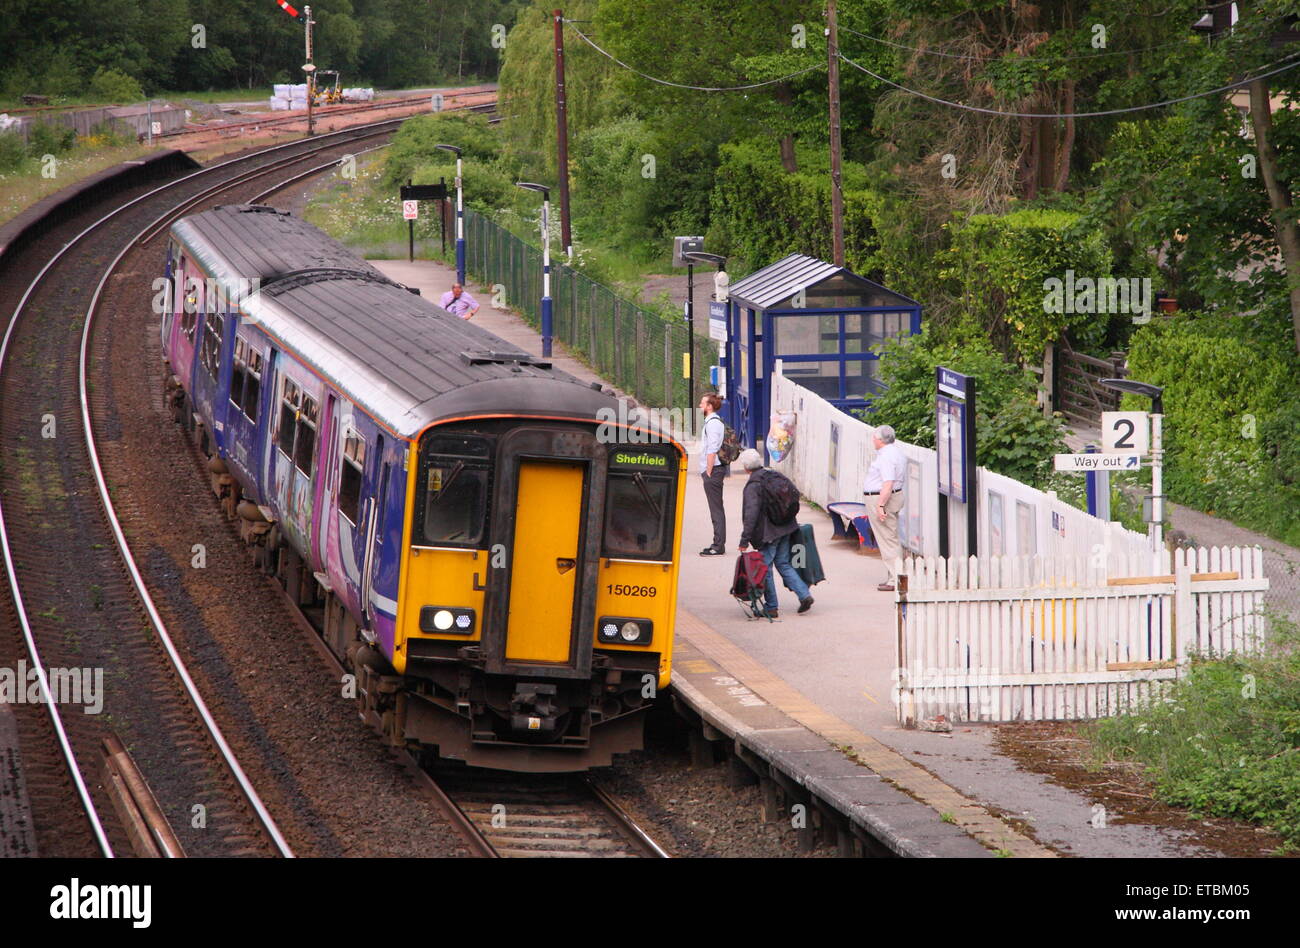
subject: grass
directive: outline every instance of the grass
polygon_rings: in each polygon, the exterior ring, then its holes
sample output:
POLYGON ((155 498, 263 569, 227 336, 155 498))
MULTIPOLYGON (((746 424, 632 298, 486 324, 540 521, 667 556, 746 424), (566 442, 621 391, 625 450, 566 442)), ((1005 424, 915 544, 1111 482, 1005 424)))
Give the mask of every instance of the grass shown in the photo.
POLYGON ((109 167, 141 156, 152 150, 147 145, 134 144, 99 148, 79 148, 58 159, 57 174, 52 178, 42 177, 41 162, 34 158, 27 159, 15 170, 0 174, 0 223, 7 222, 36 201, 81 179, 109 167))
POLYGON ((1158 800, 1204 814, 1263 824, 1281 835, 1290 849, 1300 846, 1300 630, 1282 618, 1272 618, 1267 648, 1258 656, 1201 657, 1193 661, 1186 675, 1171 683, 1139 712, 1099 722, 1091 735, 1097 762, 1122 759, 1140 762, 1158 800))

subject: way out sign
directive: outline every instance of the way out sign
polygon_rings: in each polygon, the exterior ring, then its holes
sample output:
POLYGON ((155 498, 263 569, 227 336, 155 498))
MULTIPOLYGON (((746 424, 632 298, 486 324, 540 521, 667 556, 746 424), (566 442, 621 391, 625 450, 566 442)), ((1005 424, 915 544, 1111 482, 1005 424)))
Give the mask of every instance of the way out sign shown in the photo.
POLYGON ((403 216, 405 220, 414 220, 418 218, 418 200, 402 200, 403 212, 403 216))
POLYGON ((1054 455, 1055 470, 1059 472, 1085 472, 1138 470, 1142 464, 1138 455, 1130 455, 1091 453, 1054 455))

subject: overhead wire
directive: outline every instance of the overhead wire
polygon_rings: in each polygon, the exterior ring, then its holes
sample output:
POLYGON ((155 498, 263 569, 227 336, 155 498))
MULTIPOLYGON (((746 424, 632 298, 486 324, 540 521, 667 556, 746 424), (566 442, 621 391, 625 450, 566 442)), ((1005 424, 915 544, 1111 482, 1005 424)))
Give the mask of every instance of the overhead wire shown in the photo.
MULTIPOLYGON (((1031 62, 1058 62, 1146 52, 1178 46, 1188 46, 1189 42, 1185 39, 1174 42, 1130 49, 1103 50, 1098 52, 1056 56, 1016 56, 1020 61, 1031 62)), ((863 38, 875 43, 925 55, 972 61, 986 61, 988 57, 954 53, 933 49, 929 49, 898 43, 865 33, 840 24, 837 29, 863 38)))
POLYGON ((818 63, 809 67, 781 77, 754 83, 728 87, 708 87, 675 82, 656 77, 643 72, 616 57, 598 45, 575 25, 575 21, 566 19, 562 21, 570 26, 587 44, 609 59, 627 70, 652 82, 667 86, 698 91, 715 92, 744 91, 786 81, 825 67, 825 63, 818 63))
MULTIPOLYGON (((1218 94, 1246 85, 1253 81, 1279 74, 1300 65, 1300 60, 1260 74, 1249 76, 1235 82, 1193 94, 1141 105, 1088 112, 1054 113, 1020 112, 986 108, 948 100, 909 88, 878 74, 839 53, 841 60, 877 80, 908 94, 933 103, 972 112, 1014 118, 1077 119, 1125 114, 1163 107, 1218 94)), ((1283 59, 1293 59, 1300 55, 1299 51, 1283 59)))

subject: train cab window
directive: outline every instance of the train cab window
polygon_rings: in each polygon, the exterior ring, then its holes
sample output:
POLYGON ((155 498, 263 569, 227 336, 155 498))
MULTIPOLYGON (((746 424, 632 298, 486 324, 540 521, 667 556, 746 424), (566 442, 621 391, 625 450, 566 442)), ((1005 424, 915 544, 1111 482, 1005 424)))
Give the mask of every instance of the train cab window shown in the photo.
POLYGON ((431 546, 447 545, 478 549, 486 539, 487 501, 491 479, 491 441, 478 435, 430 435, 421 447, 419 482, 422 489, 418 495, 415 527, 419 532, 416 541, 431 546))
POLYGON ((669 525, 672 521, 675 500, 674 481, 675 462, 672 453, 637 449, 636 453, 619 447, 610 451, 606 497, 602 556, 667 560, 671 555, 671 533, 669 525))
POLYGON ((366 445, 358 433, 349 431, 345 440, 341 467, 339 487, 339 509, 354 526, 358 522, 362 477, 365 461, 366 445))

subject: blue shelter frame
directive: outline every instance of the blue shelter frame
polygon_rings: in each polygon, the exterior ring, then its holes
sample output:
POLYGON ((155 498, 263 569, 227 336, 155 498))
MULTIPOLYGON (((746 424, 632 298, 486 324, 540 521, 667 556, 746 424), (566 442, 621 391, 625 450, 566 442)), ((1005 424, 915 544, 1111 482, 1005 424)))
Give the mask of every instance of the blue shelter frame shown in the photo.
POLYGON ((748 446, 756 446, 765 439, 770 420, 770 379, 777 359, 782 360, 784 374, 844 410, 867 408, 884 387, 878 380, 878 355, 870 349, 890 338, 918 334, 921 329, 921 304, 846 269, 802 254, 792 254, 746 277, 729 289, 727 308, 727 338, 724 360, 728 389, 722 416, 748 446))

